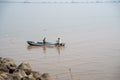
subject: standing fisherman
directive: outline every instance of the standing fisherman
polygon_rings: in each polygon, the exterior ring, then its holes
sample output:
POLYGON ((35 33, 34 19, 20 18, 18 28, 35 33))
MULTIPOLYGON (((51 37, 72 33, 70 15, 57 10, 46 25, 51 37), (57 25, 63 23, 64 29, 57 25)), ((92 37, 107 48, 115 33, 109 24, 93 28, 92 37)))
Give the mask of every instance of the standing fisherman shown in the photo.
POLYGON ((46 43, 46 37, 44 37, 43 42, 44 46, 46 43))

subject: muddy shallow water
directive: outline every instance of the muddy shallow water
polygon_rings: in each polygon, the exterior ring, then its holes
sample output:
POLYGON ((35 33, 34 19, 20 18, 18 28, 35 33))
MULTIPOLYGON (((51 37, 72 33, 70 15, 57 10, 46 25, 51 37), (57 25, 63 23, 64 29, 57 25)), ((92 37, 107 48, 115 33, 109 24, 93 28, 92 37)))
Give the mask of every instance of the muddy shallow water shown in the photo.
POLYGON ((1 9, 0 18, 0 46, 1 44, 0 51, 0 56, 14 58, 12 59, 16 60, 17 64, 21 63, 23 61, 29 61, 33 69, 42 72, 46 72, 51 73, 55 79, 60 80, 119 80, 120 78, 120 42, 120 4, 105 3, 95 4, 39 4, 17 4, 19 3, 10 4, 0 3, 0 11, 1 9), (42 47, 30 46, 25 42, 28 40, 38 41, 42 41, 42 40, 45 36, 49 42, 56 42, 57 38, 59 37, 61 38, 61 42, 65 42, 66 43, 65 47, 42 47))

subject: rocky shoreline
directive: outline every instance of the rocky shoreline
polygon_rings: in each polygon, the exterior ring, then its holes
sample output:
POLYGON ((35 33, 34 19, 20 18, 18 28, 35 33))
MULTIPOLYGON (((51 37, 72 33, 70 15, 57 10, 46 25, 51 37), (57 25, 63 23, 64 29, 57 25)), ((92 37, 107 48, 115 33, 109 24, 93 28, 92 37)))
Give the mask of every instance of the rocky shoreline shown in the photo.
POLYGON ((4 58, 0 57, 0 80, 53 80, 51 77, 49 73, 40 73, 36 71, 33 71, 29 63, 28 62, 24 62, 17 66, 14 60, 10 58, 4 58))

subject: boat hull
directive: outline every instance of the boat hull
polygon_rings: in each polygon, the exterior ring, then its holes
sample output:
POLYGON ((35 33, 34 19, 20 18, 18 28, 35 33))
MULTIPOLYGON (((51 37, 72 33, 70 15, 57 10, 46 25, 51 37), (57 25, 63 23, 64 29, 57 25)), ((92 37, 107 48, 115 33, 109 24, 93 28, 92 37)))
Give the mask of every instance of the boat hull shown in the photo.
POLYGON ((45 44, 42 42, 37 42, 31 41, 27 41, 28 44, 34 46, 65 46, 65 43, 61 43, 59 44, 55 43, 47 42, 45 44))

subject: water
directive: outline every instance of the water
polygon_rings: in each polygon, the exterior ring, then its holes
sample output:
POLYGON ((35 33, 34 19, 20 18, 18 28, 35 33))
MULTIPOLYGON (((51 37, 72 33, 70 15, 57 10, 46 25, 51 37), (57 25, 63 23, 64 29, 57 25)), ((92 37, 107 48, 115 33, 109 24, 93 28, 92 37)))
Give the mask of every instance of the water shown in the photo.
POLYGON ((42 73, 46 72, 50 73, 53 77, 54 79, 59 80, 119 80, 120 78, 120 22, 120 4, 118 3, 106 3, 74 4, 38 4, 12 3, 8 4, 4 3, 0 3, 0 45, 1 43, 0 52, 0 56, 3 57, 8 57, 12 58, 17 61, 15 63, 19 64, 24 61, 26 61, 30 62, 31 66, 32 66, 33 70, 39 71, 42 73), (47 39, 47 41, 54 42, 56 41, 58 37, 60 37, 62 42, 63 42, 67 43, 65 47, 37 47, 29 46, 26 42, 27 40, 40 41, 44 38, 45 36, 47 39))

